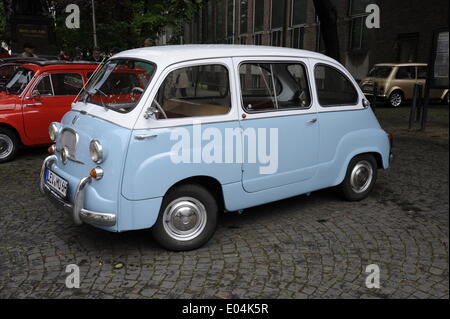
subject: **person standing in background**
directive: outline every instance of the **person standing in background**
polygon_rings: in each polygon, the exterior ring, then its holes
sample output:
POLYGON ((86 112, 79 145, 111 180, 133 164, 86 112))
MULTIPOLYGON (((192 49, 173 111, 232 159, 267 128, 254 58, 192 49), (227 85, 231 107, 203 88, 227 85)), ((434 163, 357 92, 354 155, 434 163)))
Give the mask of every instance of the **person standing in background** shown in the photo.
POLYGON ((91 55, 87 60, 87 61, 96 62, 102 62, 103 58, 103 57, 99 48, 94 48, 91 55))
POLYGON ((150 47, 154 46, 153 40, 150 38, 146 38, 148 39, 145 39, 144 43, 144 47, 150 47))
POLYGON ((24 51, 22 54, 22 57, 32 57, 37 58, 37 56, 34 52, 35 50, 35 46, 33 44, 29 43, 25 43, 23 47, 24 51))

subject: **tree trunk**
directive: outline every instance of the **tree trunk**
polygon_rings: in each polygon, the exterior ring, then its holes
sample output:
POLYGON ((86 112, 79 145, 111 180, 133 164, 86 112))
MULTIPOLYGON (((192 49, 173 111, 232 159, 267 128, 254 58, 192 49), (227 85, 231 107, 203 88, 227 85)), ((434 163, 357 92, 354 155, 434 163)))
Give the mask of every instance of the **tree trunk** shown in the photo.
POLYGON ((335 7, 330 0, 313 0, 317 15, 320 21, 320 25, 321 35, 324 41, 325 47, 325 54, 340 62, 339 40, 338 36, 337 23, 337 12, 335 7))

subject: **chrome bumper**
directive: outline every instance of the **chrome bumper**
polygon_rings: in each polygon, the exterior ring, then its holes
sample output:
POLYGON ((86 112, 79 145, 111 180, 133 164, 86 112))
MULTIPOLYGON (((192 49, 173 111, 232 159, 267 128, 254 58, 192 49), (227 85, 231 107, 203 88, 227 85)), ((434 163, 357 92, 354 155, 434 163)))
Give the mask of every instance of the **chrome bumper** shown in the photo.
POLYGON ((102 213, 90 211, 83 208, 84 203, 85 187, 93 180, 90 176, 82 179, 77 186, 74 198, 74 205, 71 204, 62 198, 47 186, 44 181, 45 170, 51 168, 56 161, 56 156, 52 155, 45 159, 41 169, 40 178, 40 191, 58 207, 63 209, 69 212, 75 224, 80 226, 83 222, 97 226, 114 226, 116 223, 116 215, 112 214, 102 213))

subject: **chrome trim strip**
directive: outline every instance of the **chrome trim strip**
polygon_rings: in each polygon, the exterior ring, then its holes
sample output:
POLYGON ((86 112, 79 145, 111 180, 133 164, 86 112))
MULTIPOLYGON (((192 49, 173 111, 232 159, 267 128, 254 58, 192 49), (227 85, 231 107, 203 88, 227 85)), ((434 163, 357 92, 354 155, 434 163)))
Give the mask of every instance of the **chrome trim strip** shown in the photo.
POLYGON ((49 188, 44 182, 45 169, 50 168, 56 161, 56 156, 52 155, 45 159, 41 169, 40 178, 40 189, 42 194, 46 195, 47 198, 59 208, 62 208, 71 214, 73 220, 76 225, 80 225, 84 222, 96 226, 106 226, 108 227, 116 225, 116 215, 114 214, 95 212, 87 210, 83 208, 84 203, 85 187, 91 182, 92 178, 90 177, 86 177, 81 180, 77 187, 75 195, 74 205, 70 204, 49 188))

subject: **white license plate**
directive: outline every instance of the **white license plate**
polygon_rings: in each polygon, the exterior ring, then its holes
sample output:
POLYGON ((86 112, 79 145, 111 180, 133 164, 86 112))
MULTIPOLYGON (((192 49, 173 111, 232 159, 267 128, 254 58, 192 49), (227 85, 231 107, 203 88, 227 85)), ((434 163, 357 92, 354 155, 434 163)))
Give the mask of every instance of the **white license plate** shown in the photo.
POLYGON ((64 179, 59 176, 55 173, 48 169, 47 168, 45 175, 45 183, 53 190, 58 193, 58 195, 62 196, 63 198, 67 198, 68 186, 68 182, 64 179))

